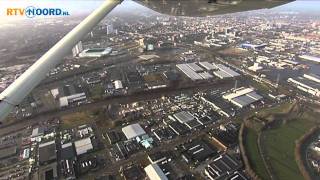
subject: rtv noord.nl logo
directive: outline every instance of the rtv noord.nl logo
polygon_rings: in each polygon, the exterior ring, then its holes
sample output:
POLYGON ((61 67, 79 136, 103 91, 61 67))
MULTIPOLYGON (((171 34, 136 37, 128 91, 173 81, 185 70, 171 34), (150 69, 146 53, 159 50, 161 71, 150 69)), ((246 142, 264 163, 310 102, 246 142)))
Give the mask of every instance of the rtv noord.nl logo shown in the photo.
POLYGON ((25 8, 7 8, 7 16, 25 16, 29 18, 33 18, 37 16, 66 16, 70 15, 69 12, 60 8, 38 8, 33 6, 29 6, 25 8))

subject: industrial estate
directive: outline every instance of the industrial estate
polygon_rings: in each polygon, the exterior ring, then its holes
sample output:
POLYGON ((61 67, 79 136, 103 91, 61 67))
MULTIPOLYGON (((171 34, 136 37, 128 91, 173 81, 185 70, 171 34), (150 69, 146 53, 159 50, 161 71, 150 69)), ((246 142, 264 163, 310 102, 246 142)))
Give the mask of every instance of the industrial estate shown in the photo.
MULTIPOLYGON (((138 5, 142 12, 128 12, 119 10, 106 18, 77 44, 61 64, 47 74, 47 78, 18 106, 0 126, 0 179, 86 179, 163 180, 172 179, 176 180, 269 179, 318 179, 320 175, 320 73, 320 16, 307 12, 286 11, 279 9, 262 10, 209 17, 177 17, 157 13, 138 5)), ((12 24, 0 25, 0 93, 65 34, 81 21, 82 17, 66 17, 68 20, 53 19, 35 21, 36 25, 35 30, 29 30, 34 24, 21 23, 17 29, 10 28, 12 24)))

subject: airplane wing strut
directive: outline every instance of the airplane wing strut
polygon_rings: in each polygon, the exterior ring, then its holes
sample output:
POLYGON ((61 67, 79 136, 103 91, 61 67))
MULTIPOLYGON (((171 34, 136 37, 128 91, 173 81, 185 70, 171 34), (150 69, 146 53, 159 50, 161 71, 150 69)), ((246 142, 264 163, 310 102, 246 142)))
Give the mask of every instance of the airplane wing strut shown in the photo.
POLYGON ((28 94, 44 79, 49 71, 57 66, 72 49, 77 43, 99 23, 109 12, 124 0, 105 0, 101 6, 93 12, 71 31, 65 36, 48 51, 38 60, 31 66, 18 78, 8 87, 0 94, 0 122, 2 122, 13 109, 14 107, 19 105, 28 94))

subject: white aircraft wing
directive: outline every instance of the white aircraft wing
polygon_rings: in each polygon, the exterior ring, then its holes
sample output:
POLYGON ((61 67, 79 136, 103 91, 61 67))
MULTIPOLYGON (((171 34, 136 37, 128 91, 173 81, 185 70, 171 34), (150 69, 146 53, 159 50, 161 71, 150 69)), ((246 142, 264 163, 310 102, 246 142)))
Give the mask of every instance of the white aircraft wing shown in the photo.
POLYGON ((97 9, 86 18, 56 44, 29 68, 8 87, 0 94, 0 122, 2 122, 15 106, 18 106, 29 93, 46 77, 47 73, 58 65, 68 53, 70 53, 73 47, 87 34, 115 7, 124 0, 105 0, 105 2, 97 9))
MULTIPOLYGON (((15 106, 18 106, 23 100, 46 76, 49 71, 57 66, 72 49, 85 35, 91 31, 93 27, 99 23, 111 10, 124 0, 106 0, 103 4, 64 37, 39 59, 6 89, 0 94, 0 122, 2 122, 15 106)), ((180 16, 206 16, 244 11, 265 8, 269 8, 281 5, 292 1, 294 0, 133 0, 147 7, 164 14, 180 16)))

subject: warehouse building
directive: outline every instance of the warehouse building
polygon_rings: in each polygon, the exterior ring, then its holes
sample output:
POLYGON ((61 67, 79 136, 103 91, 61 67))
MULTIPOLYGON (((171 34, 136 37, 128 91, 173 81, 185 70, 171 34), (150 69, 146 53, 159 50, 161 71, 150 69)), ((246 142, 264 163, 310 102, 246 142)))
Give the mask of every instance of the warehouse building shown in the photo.
POLYGON ((199 62, 199 64, 207 70, 210 71, 218 69, 218 67, 214 64, 212 64, 206 61, 202 62, 199 62))
POLYGON ((210 157, 215 157, 213 156, 217 155, 217 150, 210 147, 207 143, 202 140, 194 140, 194 141, 183 144, 180 147, 182 151, 182 157, 188 164, 192 165, 196 165, 201 162, 205 160, 210 157))
POLYGON ((145 173, 144 173, 142 168, 140 166, 136 165, 130 165, 130 166, 122 168, 120 169, 122 177, 126 180, 140 180, 145 179, 145 173))
POLYGON ((182 111, 177 113, 176 112, 173 116, 181 123, 184 123, 194 120, 195 118, 190 112, 186 111, 182 111))
POLYGON ((242 166, 241 163, 232 158, 231 156, 227 154, 223 154, 218 157, 211 163, 205 168, 205 174, 208 178, 212 180, 221 179, 228 179, 228 177, 233 176, 236 171, 242 166))
POLYGON ((44 129, 41 125, 40 127, 34 128, 32 131, 31 138, 31 142, 37 141, 38 142, 40 141, 44 134, 44 129))
POLYGON ((256 72, 263 70, 263 69, 262 65, 261 67, 259 63, 254 63, 254 65, 247 68, 250 70, 256 72))
POLYGON ((176 121, 174 122, 170 122, 172 123, 168 124, 169 128, 175 133, 177 134, 175 135, 184 135, 188 133, 189 131, 190 130, 186 127, 187 126, 183 124, 176 121))
POLYGON ((296 87, 300 90, 315 96, 320 97, 320 85, 319 83, 315 81, 310 79, 311 78, 302 77, 298 77, 296 78, 289 78, 287 81, 296 87))
POLYGON ((176 67, 181 71, 188 77, 192 80, 195 81, 204 79, 198 74, 198 73, 194 71, 186 64, 177 64, 176 67))
POLYGON ((223 98, 227 100, 238 107, 242 108, 252 104, 261 100, 263 97, 255 92, 253 88, 245 88, 243 87, 235 90, 231 93, 223 95, 223 98))
POLYGON ((320 75, 316 74, 304 74, 303 77, 315 82, 320 83, 320 75))
POLYGON ((195 63, 188 63, 187 66, 188 64, 189 68, 196 72, 200 72, 204 70, 203 69, 195 63))
POLYGON ((136 123, 137 124, 132 124, 127 126, 123 128, 122 127, 122 131, 128 140, 138 137, 139 137, 146 134, 146 133, 142 127, 141 128, 140 124, 136 123))
POLYGON ((17 154, 17 146, 10 146, 12 147, 1 148, 0 151, 0 159, 4 159, 15 155, 17 154))
POLYGON ((237 171, 233 173, 229 178, 229 180, 248 180, 248 178, 241 172, 237 171))
POLYGON ((236 77, 241 75, 240 74, 223 65, 222 64, 218 64, 217 66, 219 69, 219 70, 224 72, 232 77, 236 77))
POLYGON ((122 140, 123 139, 125 139, 124 134, 122 132, 110 131, 106 133, 107 139, 108 139, 110 144, 114 144, 122 140))
POLYGON ((92 143, 91 138, 84 138, 86 139, 82 139, 74 142, 75 147, 76 151, 76 153, 78 156, 86 153, 92 150, 93 150, 93 146, 92 143))
POLYGON ((225 66, 221 64, 214 64, 213 62, 213 66, 217 68, 215 69, 219 69, 218 70, 213 72, 214 75, 221 79, 231 78, 240 76, 240 74, 225 66))
POLYGON ((228 117, 231 117, 235 115, 235 111, 234 108, 231 103, 225 101, 220 95, 216 94, 210 94, 212 95, 207 95, 203 97, 201 97, 201 100, 213 107, 220 115, 228 117))
POLYGON ((221 147, 221 149, 228 150, 226 149, 231 148, 237 145, 238 143, 238 135, 239 127, 236 125, 232 123, 230 123, 226 125, 220 125, 219 128, 215 129, 212 129, 209 133, 210 137, 215 143, 221 147))
POLYGON ((73 144, 70 142, 71 143, 62 144, 61 147, 61 158, 62 160, 73 159, 75 158, 75 152, 73 144))
POLYGON ((71 85, 66 85, 61 88, 58 89, 58 94, 60 98, 59 99, 60 107, 66 107, 72 104, 80 102, 85 101, 87 97, 86 96, 86 95, 82 89, 82 87, 81 86, 71 85))
POLYGON ((190 129, 196 128, 200 126, 201 126, 201 124, 190 112, 186 111, 183 111, 176 113, 173 115, 175 119, 176 119, 181 123, 185 125, 190 129))
POLYGON ((39 155, 39 164, 42 165, 50 163, 55 161, 57 157, 56 152, 56 146, 55 141, 48 141, 50 142, 43 143, 39 145, 39 151, 38 149, 39 155))
MULTIPOLYGON (((201 67, 195 63, 189 63, 187 64, 180 64, 176 65, 178 69, 182 71, 184 74, 192 80, 194 81, 201 80, 207 80, 213 78, 213 75, 206 71, 201 67)), ((209 71, 210 70, 216 69, 217 67, 212 64, 211 64, 207 62, 200 62, 199 64, 203 66, 204 66, 205 69, 209 71)))
POLYGON ((217 121, 219 119, 219 115, 217 114, 216 116, 215 114, 213 115, 209 117, 210 116, 205 116, 198 119, 198 121, 201 125, 205 125, 210 124, 213 122, 217 121))
POLYGON ((150 180, 168 180, 167 176, 164 173, 161 169, 157 164, 151 164, 144 168, 144 169, 147 175, 150 180))
POLYGON ((150 163, 154 164, 158 163, 156 164, 165 164, 169 162, 171 162, 171 156, 169 152, 165 152, 161 151, 160 152, 152 153, 153 154, 148 154, 148 161, 149 159, 150 163))
POLYGON ((220 71, 216 71, 215 70, 214 75, 221 79, 232 78, 232 76, 227 73, 223 71, 219 70, 220 71))
POLYGON ((313 62, 318 63, 320 63, 320 58, 318 57, 306 55, 303 55, 298 57, 302 58, 301 59, 313 62))
POLYGON ((207 80, 213 78, 213 75, 209 74, 211 73, 205 72, 200 72, 202 73, 198 73, 203 79, 207 80))

